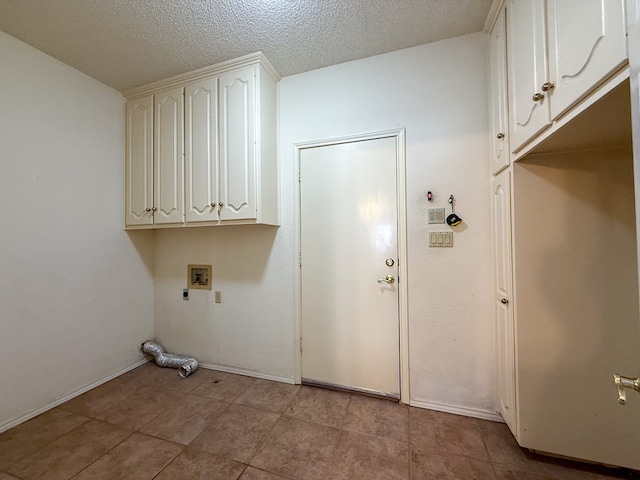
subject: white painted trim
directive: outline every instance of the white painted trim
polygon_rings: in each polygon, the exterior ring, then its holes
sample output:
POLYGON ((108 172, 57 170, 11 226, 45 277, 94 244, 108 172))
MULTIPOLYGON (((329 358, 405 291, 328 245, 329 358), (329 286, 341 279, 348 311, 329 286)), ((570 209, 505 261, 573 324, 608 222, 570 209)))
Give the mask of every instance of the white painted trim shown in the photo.
POLYGON ((212 370, 246 376, 256 378, 279 382, 281 383, 292 384, 296 383, 293 378, 267 374, 252 370, 228 366, 219 364, 203 363, 199 362, 199 367, 212 370))
POLYGON ((490 7, 489 12, 485 20, 483 31, 485 33, 490 34, 492 30, 500 11, 503 7, 505 0, 494 0, 490 7))
POLYGON ((420 408, 454 414, 469 417, 492 421, 501 423, 505 423, 502 417, 499 413, 491 411, 480 409, 459 406, 426 401, 415 399, 411 399, 410 406, 420 408))
POLYGON ((147 95, 157 91, 182 85, 187 82, 198 80, 206 77, 223 73, 227 71, 246 66, 257 64, 261 64, 277 84, 281 78, 279 74, 262 52, 258 51, 241 57, 173 76, 168 78, 127 90, 123 92, 123 96, 129 100, 135 97, 147 95))
POLYGON ((86 386, 76 390, 71 393, 57 399, 55 401, 31 411, 17 418, 9 420, 0 425, 0 433, 10 429, 39 415, 64 403, 82 394, 130 371, 148 362, 147 358, 142 358, 133 364, 112 374, 86 386))
MULTIPOLYGON (((398 275, 399 297, 399 329, 400 401, 406 404, 410 403, 409 360, 409 351, 408 290, 408 272, 406 201, 406 169, 405 128, 351 135, 321 140, 294 143, 295 175, 299 180, 301 150, 311 148, 353 142, 395 137, 397 142, 396 157, 398 216, 398 250, 399 264, 398 275)), ((295 342, 294 349, 294 380, 297 384, 301 383, 301 353, 299 347, 302 329, 301 296, 301 274, 299 266, 301 247, 300 228, 301 224, 300 193, 300 181, 295 184, 295 227, 294 250, 294 267, 298 272, 295 277, 294 292, 296 319, 294 327, 295 342)))

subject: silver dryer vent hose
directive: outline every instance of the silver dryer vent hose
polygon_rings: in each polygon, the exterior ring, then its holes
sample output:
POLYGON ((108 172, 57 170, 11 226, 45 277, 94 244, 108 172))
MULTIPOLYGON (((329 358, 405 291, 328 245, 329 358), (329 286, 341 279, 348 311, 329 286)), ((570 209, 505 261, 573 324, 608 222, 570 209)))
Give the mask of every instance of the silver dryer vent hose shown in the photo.
POLYGON ((177 368, 180 377, 185 378, 187 377, 196 371, 198 367, 198 363, 196 359, 189 357, 166 353, 165 349, 158 343, 154 341, 149 340, 142 343, 142 350, 143 352, 154 356, 156 364, 162 367, 177 368))

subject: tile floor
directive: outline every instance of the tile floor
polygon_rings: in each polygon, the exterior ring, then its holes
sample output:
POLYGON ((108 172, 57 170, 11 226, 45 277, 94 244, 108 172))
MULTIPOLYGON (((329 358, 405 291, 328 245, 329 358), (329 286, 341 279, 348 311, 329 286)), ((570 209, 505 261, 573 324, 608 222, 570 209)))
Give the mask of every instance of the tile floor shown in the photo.
POLYGON ((448 479, 535 480, 634 478, 632 472, 606 469, 536 456, 519 449, 505 425, 410 407, 358 395, 279 383, 202 369, 187 379, 180 379, 175 369, 161 369, 150 362, 0 435, 0 480, 111 480, 230 479, 253 480, 302 479, 448 479))

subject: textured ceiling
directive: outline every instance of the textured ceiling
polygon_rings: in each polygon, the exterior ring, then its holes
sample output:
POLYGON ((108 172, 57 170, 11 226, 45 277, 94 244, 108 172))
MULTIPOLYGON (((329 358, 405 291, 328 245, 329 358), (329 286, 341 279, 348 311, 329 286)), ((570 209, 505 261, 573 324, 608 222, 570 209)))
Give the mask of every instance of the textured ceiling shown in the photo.
POLYGON ((261 50, 283 77, 318 68, 482 30, 493 0, 0 0, 0 29, 120 91, 261 50))

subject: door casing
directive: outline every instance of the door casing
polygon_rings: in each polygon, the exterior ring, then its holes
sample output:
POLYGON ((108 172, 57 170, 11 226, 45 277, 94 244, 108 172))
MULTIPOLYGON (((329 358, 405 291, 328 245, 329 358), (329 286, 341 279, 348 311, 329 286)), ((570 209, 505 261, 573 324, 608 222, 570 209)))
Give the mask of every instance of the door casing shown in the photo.
MULTIPOLYGON (((299 180, 301 151, 310 148, 386 138, 396 138, 396 177, 398 232, 398 256, 399 260, 397 276, 398 281, 399 309, 398 313, 399 327, 400 401, 406 404, 410 403, 409 378, 408 320, 407 249, 406 188, 405 128, 346 136, 294 144, 296 176, 299 180)), ((300 261, 301 255, 301 234, 300 181, 295 183, 295 250, 294 267, 298 273, 295 277, 295 307, 296 315, 294 336, 295 340, 294 351, 294 380, 297 385, 301 383, 301 369, 302 357, 300 347, 302 339, 302 298, 300 261)))

